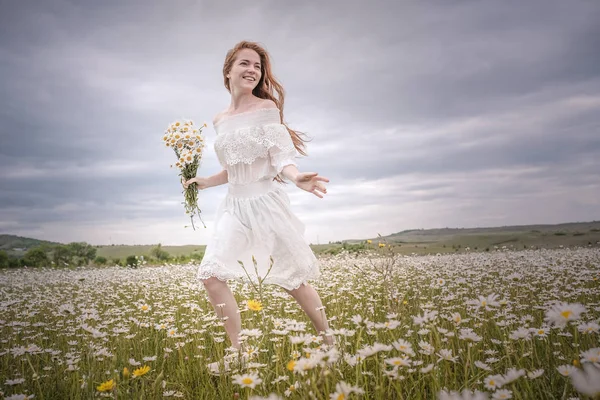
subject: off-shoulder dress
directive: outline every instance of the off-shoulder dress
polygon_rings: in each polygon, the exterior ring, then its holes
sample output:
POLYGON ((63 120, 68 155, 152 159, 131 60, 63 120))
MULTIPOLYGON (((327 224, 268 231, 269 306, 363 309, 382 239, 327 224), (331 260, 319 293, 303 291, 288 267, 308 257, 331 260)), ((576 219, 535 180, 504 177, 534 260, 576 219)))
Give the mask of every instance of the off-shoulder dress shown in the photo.
POLYGON ((262 108, 226 117, 214 125, 217 135, 214 146, 219 162, 228 173, 228 192, 217 208, 213 235, 207 245, 204 257, 197 270, 197 279, 215 277, 224 281, 232 279, 251 280, 256 283, 259 277, 266 284, 275 284, 289 290, 297 288, 302 284, 320 277, 319 263, 304 236, 305 226, 291 210, 289 196, 273 178, 287 165, 296 165, 296 151, 288 131, 281 122, 279 108, 262 108))

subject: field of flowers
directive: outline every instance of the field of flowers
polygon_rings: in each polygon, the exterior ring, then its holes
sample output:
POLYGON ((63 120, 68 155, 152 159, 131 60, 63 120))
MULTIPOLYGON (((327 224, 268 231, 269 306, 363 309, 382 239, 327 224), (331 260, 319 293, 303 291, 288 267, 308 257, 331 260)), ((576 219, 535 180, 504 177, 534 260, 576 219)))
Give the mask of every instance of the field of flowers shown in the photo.
POLYGON ((581 399, 600 396, 600 248, 554 249, 425 256, 404 256, 380 251, 358 256, 346 254, 322 257, 322 278, 313 284, 321 296, 337 345, 327 349, 296 302, 282 289, 269 285, 261 295, 250 285, 232 281, 231 286, 241 307, 245 361, 230 373, 210 374, 206 365, 232 353, 221 321, 216 315, 202 286, 194 278, 194 265, 174 265, 129 269, 119 267, 64 269, 24 269, 0 271, 0 399, 180 398, 189 399, 511 399, 581 399))

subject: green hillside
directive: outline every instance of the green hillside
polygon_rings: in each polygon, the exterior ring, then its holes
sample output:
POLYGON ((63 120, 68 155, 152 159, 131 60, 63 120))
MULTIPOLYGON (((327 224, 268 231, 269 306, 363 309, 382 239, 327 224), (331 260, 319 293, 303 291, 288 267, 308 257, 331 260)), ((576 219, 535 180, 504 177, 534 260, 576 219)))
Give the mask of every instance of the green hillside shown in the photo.
MULTIPOLYGON (((155 245, 116 245, 112 246, 97 246, 97 255, 111 259, 112 258, 118 258, 123 259, 130 255, 145 256, 149 256, 151 250, 155 245)), ((189 255, 193 253, 198 253, 203 254, 206 246, 202 245, 187 245, 183 246, 162 246, 162 250, 167 251, 172 256, 176 256, 189 255)))
MULTIPOLYGON (((361 247, 369 238, 372 242, 371 247, 377 247, 379 242, 395 244, 395 251, 404 254, 425 254, 446 253, 463 251, 467 248, 471 251, 484 251, 505 246, 512 249, 535 248, 548 248, 580 246, 600 246, 600 221, 546 225, 534 225, 470 228, 411 229, 380 237, 344 240, 333 243, 316 245, 310 244, 315 253, 334 252, 342 248, 361 247)), ((0 249, 13 256, 22 256, 28 249, 45 245, 52 246, 59 243, 3 234, 0 238, 0 249)), ((111 259, 124 259, 130 255, 149 256, 151 250, 156 244, 147 245, 96 245, 97 255, 111 259)), ((201 255, 205 249, 205 245, 187 245, 183 246, 162 246, 162 249, 174 257, 196 254, 201 255)))
POLYGON ((28 250, 31 248, 38 247, 45 245, 52 246, 59 244, 60 243, 54 242, 41 240, 13 235, 5 234, 0 234, 0 250, 6 251, 8 255, 20 256, 24 254, 28 250))

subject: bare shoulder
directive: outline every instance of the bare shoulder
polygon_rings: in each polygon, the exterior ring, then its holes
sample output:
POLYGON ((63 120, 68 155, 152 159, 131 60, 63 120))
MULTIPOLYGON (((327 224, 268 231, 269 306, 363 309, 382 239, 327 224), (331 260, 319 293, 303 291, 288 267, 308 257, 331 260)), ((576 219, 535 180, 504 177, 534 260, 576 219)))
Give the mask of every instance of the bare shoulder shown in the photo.
POLYGON ((213 125, 216 125, 220 120, 226 113, 227 112, 223 111, 215 115, 213 119, 213 125))
POLYGON ((268 99, 265 99, 261 102, 260 107, 261 108, 278 108, 277 104, 272 100, 268 99))

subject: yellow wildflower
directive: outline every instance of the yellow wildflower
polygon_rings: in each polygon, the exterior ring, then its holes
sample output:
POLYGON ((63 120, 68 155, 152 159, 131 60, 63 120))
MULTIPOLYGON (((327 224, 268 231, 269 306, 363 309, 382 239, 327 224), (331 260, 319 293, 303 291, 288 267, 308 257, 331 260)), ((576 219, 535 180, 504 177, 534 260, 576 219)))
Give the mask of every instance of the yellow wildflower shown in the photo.
POLYGON ((247 305, 250 310, 255 311, 259 311, 263 309, 262 305, 259 301, 255 300, 248 300, 247 305))
POLYGON ((296 361, 294 360, 292 360, 287 363, 286 367, 289 371, 293 371, 296 364, 296 361))
POLYGON ((104 382, 100 385, 97 388, 97 390, 101 392, 105 392, 113 390, 115 384, 113 379, 110 380, 105 382, 104 382))
POLYGON ((139 377, 144 375, 150 371, 150 367, 148 366, 143 366, 133 371, 133 376, 135 377, 139 377))

